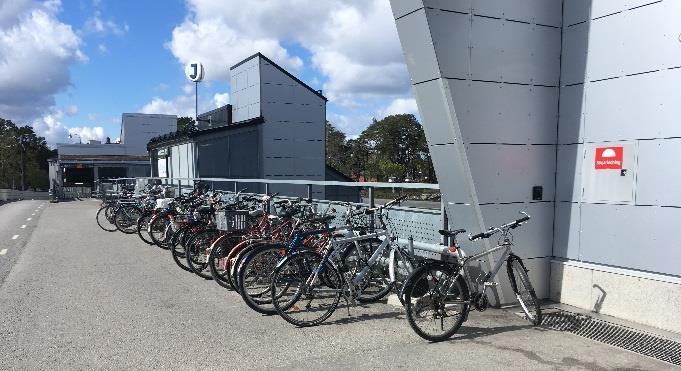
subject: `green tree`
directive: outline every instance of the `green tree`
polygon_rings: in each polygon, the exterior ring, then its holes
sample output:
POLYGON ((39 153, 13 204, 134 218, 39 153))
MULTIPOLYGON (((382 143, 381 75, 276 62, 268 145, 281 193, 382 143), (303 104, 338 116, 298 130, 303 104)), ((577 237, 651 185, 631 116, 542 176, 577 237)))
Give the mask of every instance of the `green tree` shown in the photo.
POLYGON ((192 130, 195 128, 195 119, 191 117, 179 117, 177 120, 177 132, 192 130))
POLYGON ((346 139, 346 135, 335 127, 328 120, 326 123, 326 163, 341 172, 347 175, 351 174, 351 168, 348 159, 351 153, 351 149, 346 139))
POLYGON ((23 154, 24 164, 24 183, 27 188, 47 188, 49 184, 48 175, 48 166, 47 159, 56 156, 56 150, 50 150, 44 138, 36 135, 31 126, 18 126, 11 121, 0 118, 0 188, 20 188, 22 167, 21 160, 23 154))

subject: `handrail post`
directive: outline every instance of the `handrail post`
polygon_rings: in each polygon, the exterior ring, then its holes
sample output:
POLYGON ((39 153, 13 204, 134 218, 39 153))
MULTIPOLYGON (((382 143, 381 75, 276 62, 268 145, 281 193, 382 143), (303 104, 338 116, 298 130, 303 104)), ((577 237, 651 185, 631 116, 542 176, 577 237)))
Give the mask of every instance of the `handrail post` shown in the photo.
MULTIPOLYGON (((271 210, 270 198, 268 197, 265 198, 267 199, 266 203, 265 208, 266 206, 266 213, 268 213, 269 214, 271 210)), ((269 183, 265 183, 265 196, 269 196, 270 192, 270 185, 269 183)))
POLYGON ((310 204, 312 201, 312 186, 313 185, 309 184, 307 186, 307 200, 310 204))
MULTIPOLYGON (((369 207, 374 209, 375 205, 374 187, 369 187, 368 191, 369 201, 369 207)), ((375 216, 372 212, 371 217, 370 230, 370 234, 374 232, 375 222, 375 216)))
MULTIPOLYGON (((449 230, 449 222, 444 200, 441 196, 441 211, 442 225, 442 229, 447 230, 449 230)), ((451 245, 448 237, 443 235, 441 238, 441 241, 443 245, 447 246, 451 245)))
POLYGON ((182 184, 181 180, 178 179, 178 195, 177 195, 178 197, 182 195, 182 189, 181 191, 182 184))
POLYGON ((234 183, 234 193, 236 194, 238 191, 238 183, 236 180, 234 183))

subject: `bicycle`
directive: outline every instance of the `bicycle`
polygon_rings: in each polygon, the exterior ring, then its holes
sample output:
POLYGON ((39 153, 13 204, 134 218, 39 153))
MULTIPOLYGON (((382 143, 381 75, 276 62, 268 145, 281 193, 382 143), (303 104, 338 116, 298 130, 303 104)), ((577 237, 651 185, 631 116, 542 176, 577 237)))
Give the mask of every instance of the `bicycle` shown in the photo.
POLYGON ((454 254, 449 261, 431 261, 417 269, 411 274, 403 288, 403 293, 408 322, 412 329, 424 339, 435 342, 448 339, 455 334, 473 309, 484 311, 489 305, 486 293, 486 288, 497 284, 492 281, 505 261, 507 265, 507 274, 513 290, 527 319, 535 326, 540 324, 542 316, 540 305, 521 258, 512 253, 513 239, 510 232, 527 222, 531 217, 522 211, 524 216, 511 222, 498 227, 492 227, 487 231, 468 237, 472 241, 489 238, 500 232, 502 234, 495 247, 468 257, 456 243, 456 236, 467 231, 463 229, 451 230, 439 230, 440 234, 454 239, 454 246, 448 250, 454 254), (496 252, 502 252, 501 256, 489 272, 480 275, 475 281, 471 280, 469 269, 469 263, 496 252))
MULTIPOLYGON (((271 284, 271 293, 275 310, 285 321, 300 327, 314 326, 320 324, 330 317, 339 304, 341 297, 345 297, 347 305, 379 300, 389 293, 392 287, 398 290, 396 277, 381 277, 386 270, 377 268, 385 265, 385 249, 402 249, 394 241, 394 237, 389 233, 383 220, 382 211, 407 198, 403 196, 377 208, 367 209, 368 213, 376 213, 381 224, 382 230, 364 235, 339 238, 332 237, 326 249, 321 253, 305 250, 289 255, 279 262, 272 275, 271 284), (382 238, 380 245, 372 250, 368 258, 362 256, 366 249, 360 248, 364 242, 376 240, 382 238)), ((310 235, 326 233, 331 234, 348 228, 342 227, 299 233, 292 244, 301 240, 310 235)), ((393 274, 396 270, 394 265, 400 263, 392 260, 387 263, 393 266, 387 270, 393 274)), ((391 258, 396 258, 398 254, 390 254, 391 258)))

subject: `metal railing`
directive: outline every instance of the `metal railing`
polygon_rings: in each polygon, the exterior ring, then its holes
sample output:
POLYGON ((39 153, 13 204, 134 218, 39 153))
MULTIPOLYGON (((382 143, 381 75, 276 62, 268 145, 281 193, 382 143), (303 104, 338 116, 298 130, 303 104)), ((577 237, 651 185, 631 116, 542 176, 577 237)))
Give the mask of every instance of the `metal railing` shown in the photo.
POLYGON ((450 241, 439 235, 438 230, 449 227, 448 218, 439 191, 439 184, 415 183, 354 182, 298 180, 222 178, 174 178, 140 177, 111 179, 118 184, 134 181, 138 191, 150 183, 173 187, 178 195, 191 191, 197 182, 201 182, 210 189, 234 192, 247 188, 247 193, 270 194, 283 189, 278 196, 279 198, 294 197, 303 197, 319 205, 329 205, 333 203, 339 214, 343 214, 343 208, 338 201, 372 207, 406 193, 414 197, 398 207, 391 208, 389 215, 392 228, 399 238, 399 242, 404 244, 413 243, 414 248, 431 257, 435 254, 441 254, 450 241), (318 197, 326 194, 331 187, 343 187, 355 191, 358 196, 355 200, 342 199, 338 200, 318 197))

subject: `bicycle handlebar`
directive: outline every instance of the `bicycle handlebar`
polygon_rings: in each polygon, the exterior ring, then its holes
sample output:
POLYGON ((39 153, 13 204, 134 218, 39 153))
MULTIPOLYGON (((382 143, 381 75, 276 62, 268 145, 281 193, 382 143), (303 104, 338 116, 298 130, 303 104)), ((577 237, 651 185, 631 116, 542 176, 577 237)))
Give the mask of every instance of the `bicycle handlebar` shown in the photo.
POLYGON ((475 235, 469 235, 469 240, 474 241, 483 238, 488 238, 495 234, 499 232, 506 231, 510 229, 514 229, 531 219, 531 217, 525 212, 521 211, 520 213, 524 215, 524 216, 506 224, 502 225, 499 227, 490 227, 489 231, 479 233, 475 235))

